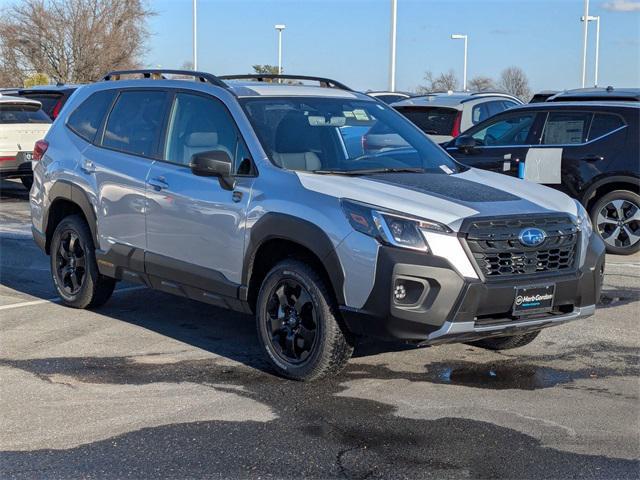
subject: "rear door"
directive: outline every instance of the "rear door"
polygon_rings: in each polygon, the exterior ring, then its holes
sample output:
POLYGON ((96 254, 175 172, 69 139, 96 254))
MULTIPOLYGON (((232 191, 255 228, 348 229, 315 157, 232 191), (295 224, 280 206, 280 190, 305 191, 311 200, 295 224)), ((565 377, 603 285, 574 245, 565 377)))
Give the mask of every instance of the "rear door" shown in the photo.
MULTIPOLYGON (((178 91, 175 96, 167 124, 166 139, 161 161, 154 162, 148 180, 148 206, 146 217, 148 246, 145 261, 148 274, 162 278, 175 278, 176 282, 234 297, 241 278, 244 243, 245 216, 253 181, 250 155, 232 116, 222 101, 207 94, 178 91), (235 185, 232 189, 223 187, 218 178, 195 176, 189 166, 194 154, 207 151, 223 151, 234 160, 235 185)), ((161 287, 168 288, 165 282, 161 287)))
MULTIPOLYGON (((146 205, 146 179, 153 160, 159 157, 159 147, 164 119, 168 108, 168 93, 162 89, 136 90, 120 90, 111 108, 102 131, 96 141, 97 146, 91 145, 85 150, 79 168, 88 180, 94 183, 93 191, 97 192, 97 220, 100 245, 104 251, 113 248, 128 257, 139 251, 140 256, 146 247, 145 213, 146 205)), ((105 96, 95 98, 96 109, 101 109, 110 104, 109 94, 115 95, 115 91, 99 92, 105 96)), ((134 270, 140 270, 140 265, 128 265, 134 270)), ((82 125, 82 118, 77 118, 78 124, 82 125)))
POLYGON ((446 149, 454 158, 469 166, 506 174, 513 176, 518 176, 518 166, 526 157, 530 144, 535 141, 542 117, 535 111, 517 111, 515 112, 505 112, 489 119, 463 133, 463 135, 471 136, 475 141, 475 147, 464 150, 458 149, 452 142, 446 149))

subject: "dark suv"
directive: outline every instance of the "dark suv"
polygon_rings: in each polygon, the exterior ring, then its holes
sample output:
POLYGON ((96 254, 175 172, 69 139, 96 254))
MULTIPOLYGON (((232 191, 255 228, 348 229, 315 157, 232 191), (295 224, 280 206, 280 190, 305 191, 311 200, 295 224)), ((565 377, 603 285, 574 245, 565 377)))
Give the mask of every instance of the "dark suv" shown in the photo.
POLYGON ((36 86, 31 88, 18 90, 17 95, 23 97, 39 101, 42 105, 42 110, 50 117, 52 121, 56 119, 63 106, 78 87, 78 85, 56 84, 58 85, 50 85, 36 86))
POLYGON ((640 250, 640 174, 639 133, 640 104, 633 102, 546 102, 514 108, 493 117, 471 128, 444 147, 455 158, 467 165, 519 177, 556 188, 579 200, 588 209, 595 228, 606 243, 608 253, 631 254, 640 250))

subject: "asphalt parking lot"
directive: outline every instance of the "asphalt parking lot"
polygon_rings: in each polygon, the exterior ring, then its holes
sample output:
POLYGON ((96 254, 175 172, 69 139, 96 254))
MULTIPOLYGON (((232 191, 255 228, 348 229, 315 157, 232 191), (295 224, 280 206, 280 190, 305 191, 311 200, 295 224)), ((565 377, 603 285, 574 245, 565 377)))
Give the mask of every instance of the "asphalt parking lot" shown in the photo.
POLYGON ((338 378, 304 385, 274 377, 259 351, 253 318, 130 285, 122 285, 107 305, 95 311, 72 310, 57 304, 49 276, 48 258, 38 250, 30 237, 27 194, 18 182, 4 182, 0 191, 0 447, 1 478, 149 478, 153 477, 262 478, 638 478, 640 474, 640 257, 607 257, 605 287, 599 311, 590 319, 544 331, 532 345, 506 353, 492 353, 461 344, 418 349, 367 341, 361 345, 344 373, 338 378))

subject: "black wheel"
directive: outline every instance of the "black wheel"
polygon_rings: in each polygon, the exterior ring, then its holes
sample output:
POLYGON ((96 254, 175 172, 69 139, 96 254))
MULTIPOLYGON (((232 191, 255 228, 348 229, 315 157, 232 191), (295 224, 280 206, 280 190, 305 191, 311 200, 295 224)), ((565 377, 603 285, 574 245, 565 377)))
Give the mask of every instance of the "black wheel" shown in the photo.
POLYGON ((595 230, 604 241, 608 253, 623 255, 629 255, 640 251, 640 195, 630 191, 618 190, 606 194, 595 203, 590 213, 595 230))
POLYGON ((26 189, 30 191, 33 184, 33 177, 31 176, 24 176, 20 178, 23 185, 26 189))
POLYGON ((97 307, 105 303, 110 297, 115 286, 115 280, 104 276, 99 273, 95 258, 95 249, 90 230, 83 218, 77 215, 73 215, 65 218, 59 223, 54 232, 51 243, 50 258, 52 275, 55 287, 65 305, 77 308, 86 308, 97 307))
POLYGON ((280 375, 297 380, 312 380, 337 373, 344 368, 353 352, 353 343, 349 334, 341 327, 333 298, 321 276, 309 266, 296 260, 286 260, 276 265, 265 277, 258 296, 256 312, 258 336, 268 358, 280 375))
POLYGON ((534 331, 526 334, 504 337, 492 337, 468 343, 471 345, 490 350, 505 350, 517 348, 527 345, 537 338, 540 332, 538 331, 534 331))

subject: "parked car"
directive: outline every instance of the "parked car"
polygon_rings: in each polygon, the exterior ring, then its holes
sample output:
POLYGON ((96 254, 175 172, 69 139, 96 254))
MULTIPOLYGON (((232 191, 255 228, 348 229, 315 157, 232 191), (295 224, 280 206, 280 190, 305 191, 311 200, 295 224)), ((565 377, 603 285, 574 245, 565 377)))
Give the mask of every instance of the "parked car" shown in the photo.
POLYGON ((337 373, 349 361, 357 335, 368 335, 423 344, 470 342, 485 348, 501 350, 529 344, 542 329, 594 314, 604 267, 604 243, 592 230, 588 215, 580 203, 553 189, 460 165, 394 109, 346 87, 315 86, 223 80, 203 72, 177 71, 198 81, 123 78, 137 74, 153 78, 163 71, 115 72, 77 91, 39 146, 30 201, 34 240, 50 256, 52 281, 64 304, 77 308, 95 308, 108 300, 117 280, 135 281, 156 289, 244 312, 255 312, 259 342, 276 372, 301 381, 337 373), (369 155, 348 152, 343 135, 349 119, 374 119, 405 140, 405 147, 369 155))
MULTIPOLYGON (((424 96, 407 99, 393 104, 394 108, 414 123, 437 143, 447 142, 472 126, 494 115, 514 106, 523 104, 518 98, 502 93, 495 93, 445 92, 431 94, 424 96)), ((370 139, 371 144, 380 143, 370 139)))
POLYGON ((375 98, 376 98, 385 103, 390 104, 410 98, 412 95, 408 93, 402 92, 378 91, 371 91, 366 94, 375 98))
POLYGON ((559 93, 559 91, 557 90, 545 90, 537 93, 532 96, 528 103, 538 103, 547 101, 550 98, 559 93))
POLYGON ((615 101, 636 102, 640 102, 640 88, 615 88, 610 86, 605 88, 584 88, 561 91, 545 100, 551 102, 584 101, 615 101))
POLYGON ((53 85, 47 85, 37 86, 25 89, 18 90, 18 96, 36 100, 42 104, 42 108, 52 121, 56 119, 63 106, 78 87, 78 85, 63 84, 59 84, 53 85))
POLYGON ((640 132, 639 128, 640 104, 629 102, 546 102, 514 108, 475 126, 446 146, 447 151, 456 159, 469 166, 526 178, 557 188, 576 199, 587 208, 597 231, 604 240, 610 253, 630 255, 640 249, 640 132))
POLYGON ((0 95, 0 178, 20 178, 25 188, 30 189, 33 181, 31 160, 35 142, 45 136, 51 124, 49 117, 42 111, 40 102, 18 97, 0 95))

